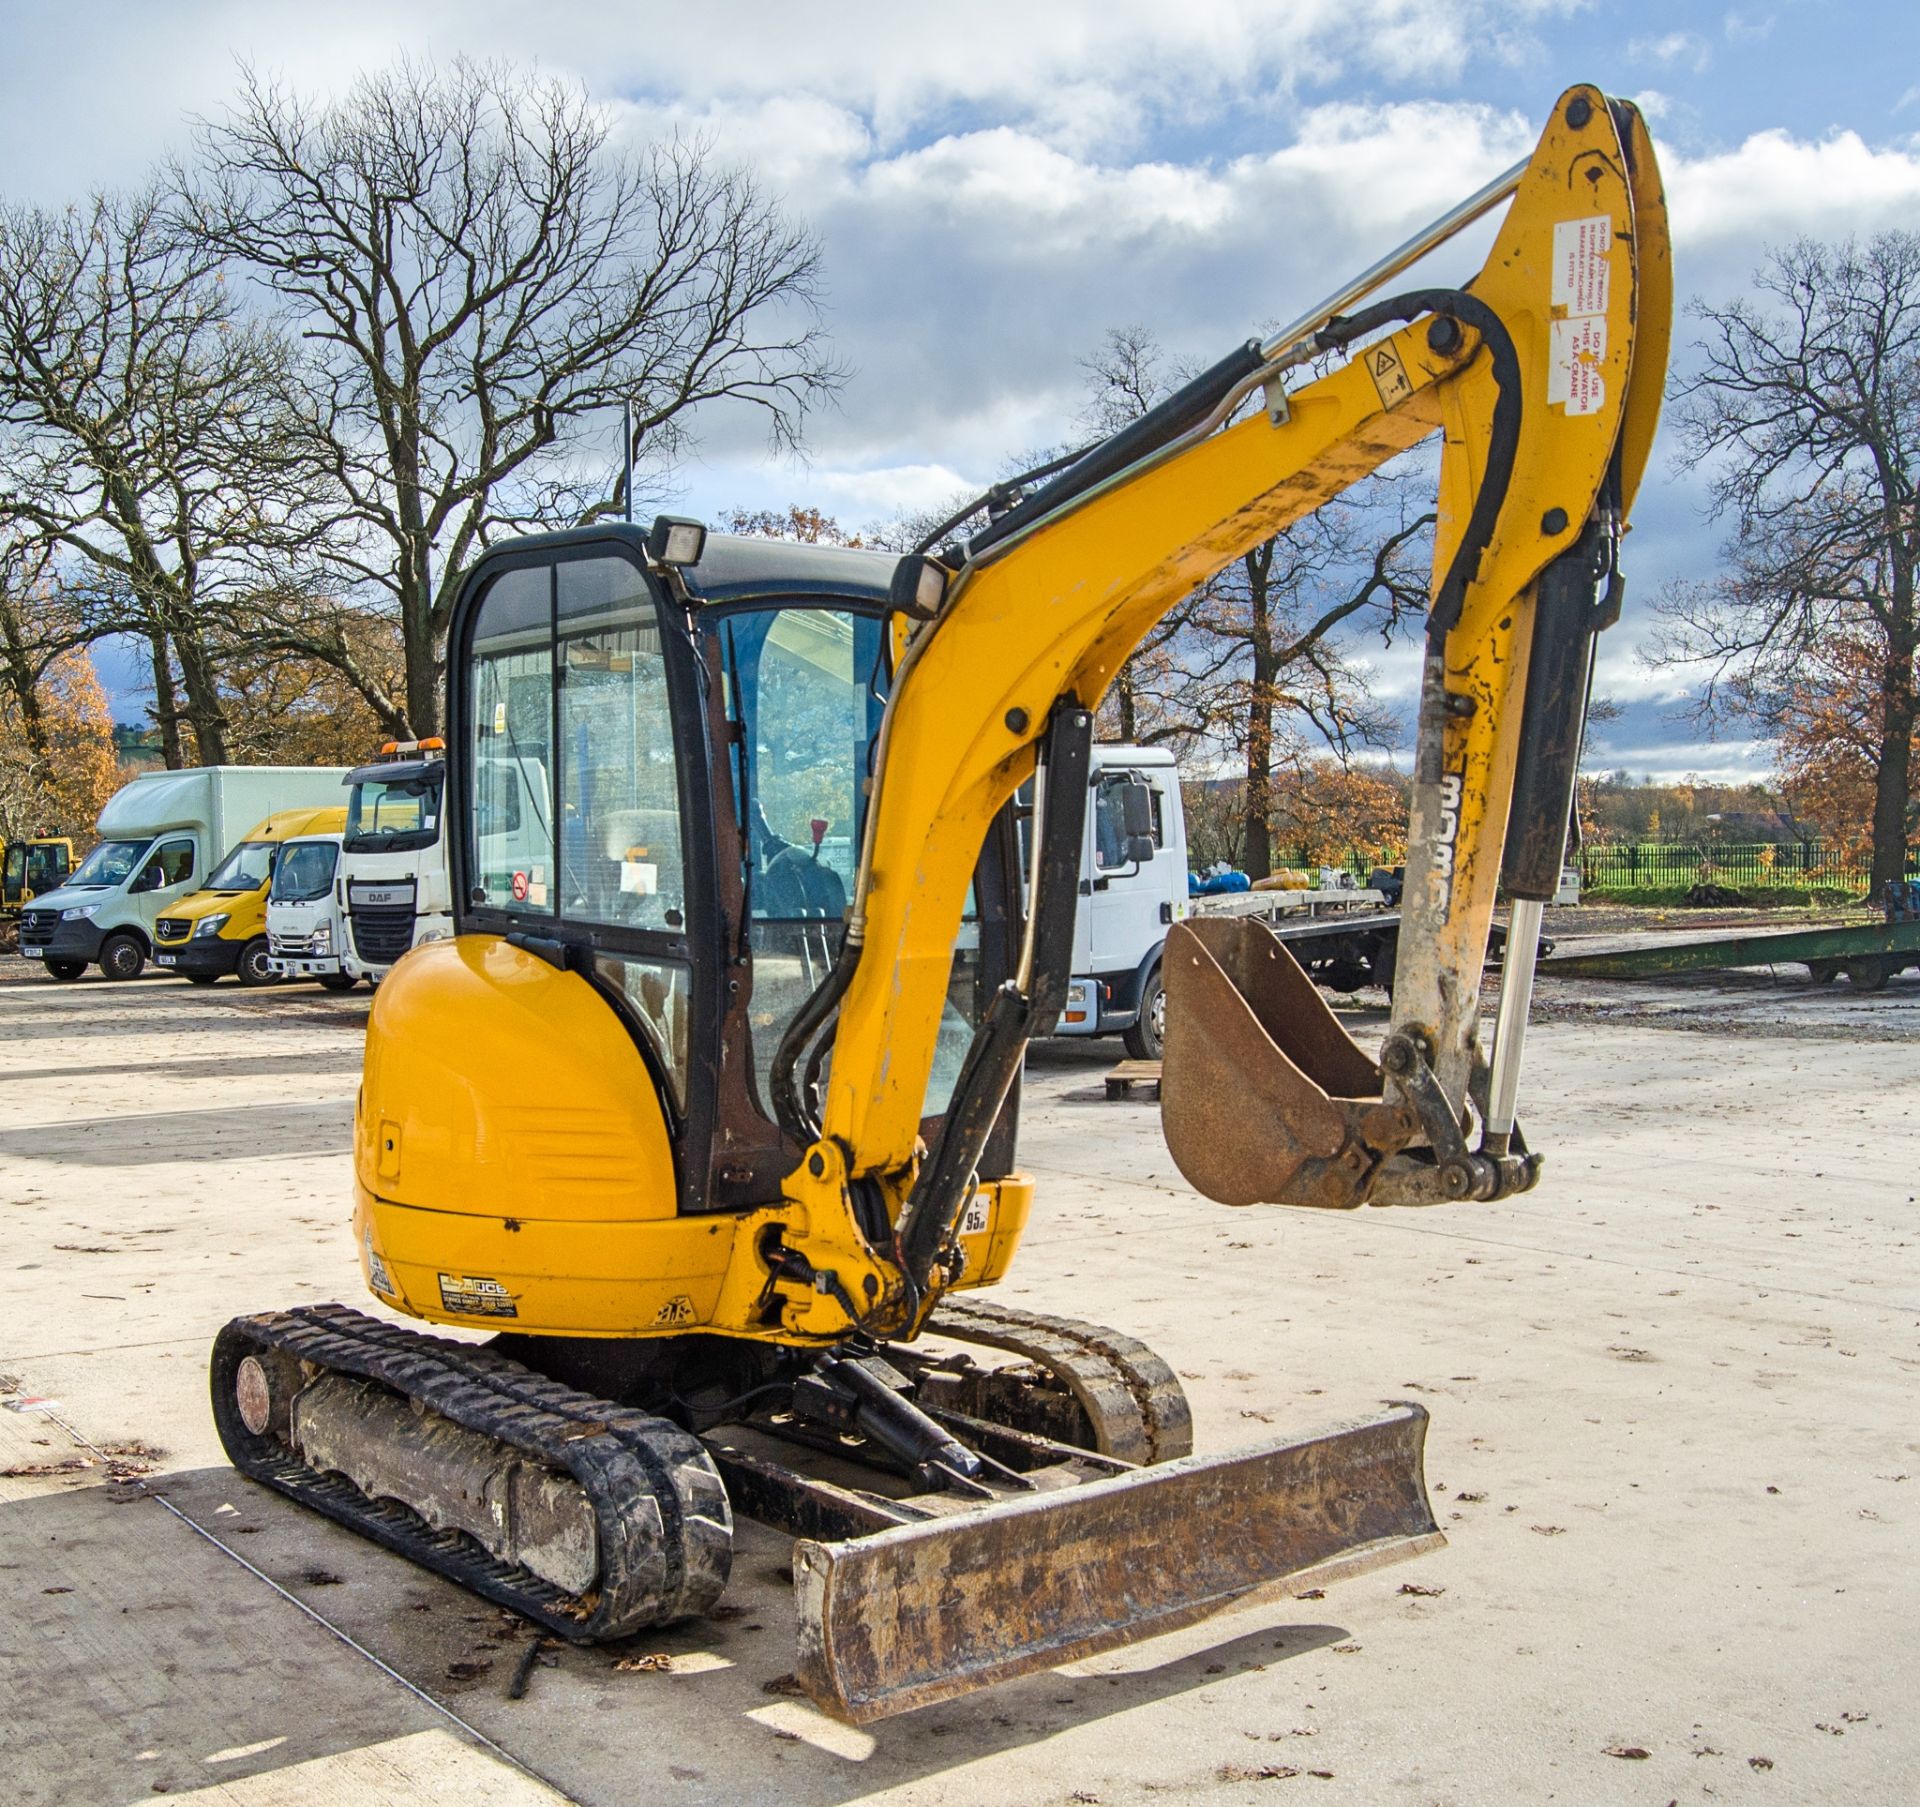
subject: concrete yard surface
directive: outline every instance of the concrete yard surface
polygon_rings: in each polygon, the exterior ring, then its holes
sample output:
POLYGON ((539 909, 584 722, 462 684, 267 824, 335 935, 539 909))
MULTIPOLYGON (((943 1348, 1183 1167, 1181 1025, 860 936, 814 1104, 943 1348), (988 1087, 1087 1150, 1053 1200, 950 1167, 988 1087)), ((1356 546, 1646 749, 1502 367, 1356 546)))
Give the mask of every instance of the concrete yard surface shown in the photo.
POLYGON ((604 1648, 540 1650, 515 1701, 529 1626, 233 1475, 206 1409, 206 1351, 228 1316, 313 1300, 364 1300, 348 1226, 348 1140, 367 996, 27 979, 0 984, 0 1687, 0 1802, 125 1807, 164 1795, 234 1807, 545 1802, 1045 1807, 1175 1800, 1469 1807, 1482 1803, 1907 1803, 1920 1787, 1920 1097, 1915 974, 1868 998, 1726 974, 1709 984, 1542 987, 1522 1118, 1551 1161, 1540 1189, 1513 1203, 1335 1215, 1213 1206, 1178 1179, 1149 1101, 1108 1102, 1101 1081, 1118 1044, 1037 1049, 1029 1068, 1022 1151, 1040 1186, 1033 1227, 1001 1297, 1114 1325, 1146 1339, 1183 1374, 1204 1452, 1414 1399, 1432 1411, 1427 1476, 1449 1546, 1415 1561, 856 1731, 794 1699, 788 1544, 742 1523, 728 1599, 715 1617, 604 1648))

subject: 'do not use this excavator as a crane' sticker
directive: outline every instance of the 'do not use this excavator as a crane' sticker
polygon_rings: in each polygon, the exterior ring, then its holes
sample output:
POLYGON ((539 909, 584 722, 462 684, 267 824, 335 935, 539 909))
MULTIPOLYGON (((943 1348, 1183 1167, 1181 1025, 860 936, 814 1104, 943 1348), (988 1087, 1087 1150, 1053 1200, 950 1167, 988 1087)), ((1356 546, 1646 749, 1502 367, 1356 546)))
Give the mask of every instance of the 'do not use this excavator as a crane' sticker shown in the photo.
POLYGON ((1618 543, 1651 447, 1667 360, 1672 274, 1653 147, 1635 110, 1584 86, 1564 94, 1532 155, 1277 336, 1245 345, 1115 436, 996 495, 984 529, 907 555, 722 537, 678 517, 529 537, 488 551, 466 576, 450 630, 447 807, 456 935, 401 960, 374 1000, 354 1129, 355 1227, 367 1287, 390 1309, 489 1337, 437 1338, 336 1305, 239 1317, 215 1341, 210 1387, 220 1435, 239 1470, 574 1641, 606 1640, 712 1609, 727 1583, 734 1512, 793 1534, 801 1685, 827 1711, 865 1721, 1189 1623, 1227 1604, 1417 1554, 1442 1542, 1425 1494, 1419 1405, 1215 1455, 1195 1455, 1183 1391, 1165 1361, 1120 1331, 995 1303, 1034 1202, 1015 1155, 1023 1049, 1055 1024, 1067 979, 1094 709, 1128 653, 1162 615, 1236 557, 1436 433, 1438 506, 1396 987, 1378 1059, 1359 1048, 1263 923, 1223 917, 1177 923, 1166 939, 1163 1126, 1179 1168, 1212 1199, 1326 1208, 1494 1200, 1531 1188, 1540 1169, 1514 1114, 1540 907, 1557 885, 1596 633, 1619 613, 1618 543), (1391 281, 1504 202, 1490 254, 1467 285, 1394 292, 1391 281), (1489 1055, 1478 1035, 1481 961, 1497 887, 1516 901, 1489 1055))

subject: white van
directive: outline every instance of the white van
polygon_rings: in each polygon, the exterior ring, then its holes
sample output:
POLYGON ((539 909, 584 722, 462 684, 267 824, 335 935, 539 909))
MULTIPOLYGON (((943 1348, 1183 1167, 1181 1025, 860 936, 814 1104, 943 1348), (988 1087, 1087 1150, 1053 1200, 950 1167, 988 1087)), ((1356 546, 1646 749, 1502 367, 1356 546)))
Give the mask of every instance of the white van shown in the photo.
POLYGON ((106 977, 123 980, 138 977, 153 952, 155 920, 170 906, 194 893, 250 827, 279 810, 336 805, 346 768, 224 766, 140 774, 111 798, 98 818, 99 843, 57 890, 38 896, 20 918, 19 954, 38 962, 56 979, 75 980, 94 962, 106 977))
POLYGON ((314 978, 329 990, 351 990, 358 978, 344 966, 347 941, 341 858, 343 835, 335 833, 304 836, 284 843, 274 874, 266 911, 270 969, 282 978, 314 978))

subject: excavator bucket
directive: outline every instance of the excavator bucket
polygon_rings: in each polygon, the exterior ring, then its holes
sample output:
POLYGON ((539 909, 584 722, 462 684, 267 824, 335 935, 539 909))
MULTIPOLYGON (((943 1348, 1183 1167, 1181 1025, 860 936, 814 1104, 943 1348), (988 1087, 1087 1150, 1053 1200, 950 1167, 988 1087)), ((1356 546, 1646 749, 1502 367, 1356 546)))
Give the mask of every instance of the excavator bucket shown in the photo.
POLYGON ((1112 1649, 1301 1584, 1360 1573, 1444 1544, 1427 1499, 1421 1462, 1428 1414, 1417 1404, 1397 1403, 1378 1417, 1212 1457, 1191 1457, 839 1542, 797 1541, 793 1566, 799 1615, 799 1680, 816 1703, 837 1717, 861 1723, 916 1708, 999 1681, 1112 1649))
POLYGON ((1161 1099, 1164 1136, 1182 1174, 1203 1194, 1224 1204, 1280 1203, 1344 1209, 1361 1203, 1379 1163, 1412 1140, 1419 1125, 1410 1110, 1384 1101, 1380 1069, 1350 1036, 1281 940, 1264 922, 1248 917, 1209 917, 1177 923, 1167 936, 1162 967, 1165 1002, 1161 1099))

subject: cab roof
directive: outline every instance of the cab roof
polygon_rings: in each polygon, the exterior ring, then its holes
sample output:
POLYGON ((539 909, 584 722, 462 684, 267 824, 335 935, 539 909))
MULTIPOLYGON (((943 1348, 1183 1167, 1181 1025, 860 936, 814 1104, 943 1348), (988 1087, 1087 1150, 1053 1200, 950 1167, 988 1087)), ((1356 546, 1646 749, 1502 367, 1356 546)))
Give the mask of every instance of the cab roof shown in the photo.
POLYGON ((278 843, 300 836, 344 833, 347 809, 341 805, 318 808, 291 809, 276 812, 255 825, 239 838, 240 843, 278 843))
POLYGON ((708 534, 699 564, 679 570, 690 596, 707 605, 793 597, 847 598, 885 604, 900 557, 897 553, 749 536, 708 534))

